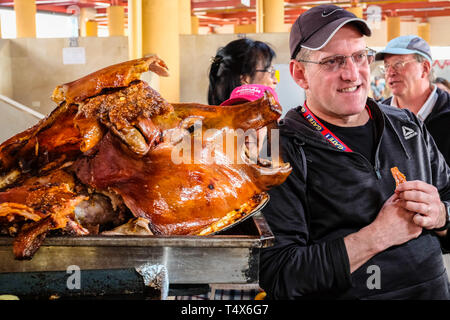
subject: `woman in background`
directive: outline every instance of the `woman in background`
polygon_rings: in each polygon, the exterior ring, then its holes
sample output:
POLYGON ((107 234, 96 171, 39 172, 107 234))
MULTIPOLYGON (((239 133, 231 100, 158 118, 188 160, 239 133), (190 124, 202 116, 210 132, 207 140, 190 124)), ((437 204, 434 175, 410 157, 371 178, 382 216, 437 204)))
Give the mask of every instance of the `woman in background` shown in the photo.
MULTIPOLYGON (((219 48, 211 63, 209 75, 208 104, 213 105, 220 105, 224 106, 256 100, 263 96, 264 86, 274 89, 278 82, 276 75, 276 71, 272 64, 272 62, 276 55, 275 52, 267 43, 246 38, 236 40, 232 41, 222 48, 219 48), (249 96, 244 93, 246 88, 255 89, 251 86, 246 85, 259 85, 260 94, 253 90, 254 96, 249 96), (238 103, 239 97, 243 99, 238 103)), ((240 286, 235 286, 231 285, 226 289, 211 287, 210 299, 231 300, 251 300, 255 298, 260 291, 256 288, 250 289, 244 289, 240 286)), ((274 90, 270 90, 272 94, 277 99, 276 94, 274 90)))
POLYGON ((232 41, 222 48, 219 48, 216 54, 212 59, 212 63, 210 67, 209 75, 208 104, 213 105, 219 105, 230 97, 232 91, 237 87, 246 84, 258 84, 268 86, 274 89, 278 82, 275 76, 275 70, 272 64, 275 54, 274 50, 266 43, 245 38, 232 41))
POLYGON ((438 77, 434 80, 434 84, 441 89, 450 93, 450 85, 448 81, 444 78, 440 77, 438 77))
MULTIPOLYGON (((266 43, 260 41, 256 41, 246 38, 232 41, 225 46, 218 49, 216 55, 212 58, 209 75, 208 102, 209 105, 223 105, 225 109, 229 105, 237 103, 242 103, 255 100, 261 98, 264 94, 264 87, 260 86, 251 96, 239 93, 239 87, 252 84, 265 86, 274 89, 278 83, 272 61, 275 56, 274 50, 266 43)), ((209 293, 186 296, 175 296, 174 299, 179 300, 253 300, 262 291, 257 287, 249 288, 244 285, 211 285, 209 293)), ((269 90, 273 96, 277 99, 276 94, 274 90, 269 90)))

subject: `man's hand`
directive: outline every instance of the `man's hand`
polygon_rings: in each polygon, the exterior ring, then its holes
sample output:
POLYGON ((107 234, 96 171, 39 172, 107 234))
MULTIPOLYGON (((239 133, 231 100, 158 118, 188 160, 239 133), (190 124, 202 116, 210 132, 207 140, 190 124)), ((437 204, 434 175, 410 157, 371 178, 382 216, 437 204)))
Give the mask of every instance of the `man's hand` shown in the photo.
POLYGON ((413 221, 415 214, 403 206, 400 205, 401 200, 399 199, 398 194, 394 193, 384 204, 375 220, 368 226, 376 237, 378 237, 378 242, 381 247, 380 249, 384 250, 394 245, 399 245, 418 237, 422 231, 422 227, 418 225, 413 221))
POLYGON ((399 198, 398 204, 407 210, 414 212, 413 222, 419 226, 429 230, 442 227, 446 224, 446 213, 445 206, 441 201, 437 188, 425 182, 416 180, 417 181, 410 181, 400 184, 395 191, 399 198))
POLYGON ((376 218, 372 223, 355 233, 348 235, 344 239, 350 263, 350 272, 354 271, 373 256, 378 253, 392 246, 402 244, 410 240, 418 237, 422 232, 422 227, 413 222, 415 213, 408 210, 399 204, 400 200, 397 194, 394 193, 384 204, 376 218))

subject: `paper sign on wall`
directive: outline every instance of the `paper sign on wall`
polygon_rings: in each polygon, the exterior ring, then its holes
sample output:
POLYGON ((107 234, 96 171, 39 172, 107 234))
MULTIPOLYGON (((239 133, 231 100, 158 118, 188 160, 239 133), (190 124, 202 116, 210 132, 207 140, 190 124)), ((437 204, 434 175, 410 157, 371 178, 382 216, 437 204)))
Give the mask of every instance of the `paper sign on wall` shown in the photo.
POLYGON ((367 7, 366 11, 367 21, 371 29, 379 29, 381 28, 382 14, 382 8, 379 6, 375 5, 371 5, 367 7))
POLYGON ((249 7, 250 7, 250 0, 241 0, 241 3, 246 6, 249 7))
POLYGON ((68 48, 63 48, 63 63, 64 65, 73 64, 85 64, 86 62, 85 48, 83 47, 66 47, 68 48))

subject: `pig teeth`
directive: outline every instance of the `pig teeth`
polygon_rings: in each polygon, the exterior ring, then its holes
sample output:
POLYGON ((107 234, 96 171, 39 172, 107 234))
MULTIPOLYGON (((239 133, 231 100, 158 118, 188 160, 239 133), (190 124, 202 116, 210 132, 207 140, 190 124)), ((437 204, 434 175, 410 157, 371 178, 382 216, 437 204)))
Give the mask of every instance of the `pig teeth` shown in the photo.
POLYGON ((266 159, 258 158, 258 165, 265 167, 270 167, 272 166, 272 162, 270 160, 266 159))
MULTIPOLYGON (((267 159, 261 158, 258 156, 256 160, 256 164, 259 166, 266 168, 272 168, 273 164, 271 160, 267 159)), ((251 161, 255 161, 250 158, 250 152, 247 146, 245 144, 243 147, 244 154, 246 158, 246 160, 251 161)), ((289 164, 288 165, 289 167, 289 164)))
POLYGON ((353 92, 357 90, 358 86, 354 86, 354 87, 347 88, 338 90, 340 92, 353 92))

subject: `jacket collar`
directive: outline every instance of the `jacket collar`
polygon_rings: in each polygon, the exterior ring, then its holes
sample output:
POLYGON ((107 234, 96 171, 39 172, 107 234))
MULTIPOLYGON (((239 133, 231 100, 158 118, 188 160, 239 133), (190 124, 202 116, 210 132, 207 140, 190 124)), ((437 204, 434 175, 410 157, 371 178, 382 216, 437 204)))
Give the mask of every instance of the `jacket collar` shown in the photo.
MULTIPOLYGON (((439 117, 443 115, 444 114, 450 114, 450 94, 447 92, 439 88, 436 88, 436 92, 437 98, 433 107, 430 114, 426 117, 425 122, 427 123, 437 117, 439 117)), ((382 104, 391 105, 392 103, 393 97, 391 96, 383 101, 382 104)))
POLYGON ((430 115, 426 118, 427 122, 437 117, 439 117, 445 114, 450 114, 450 94, 447 92, 437 87, 436 92, 437 96, 437 100, 430 115))
MULTIPOLYGON (((286 115, 279 123, 279 127, 281 136, 297 139, 304 143, 322 147, 332 150, 338 150, 333 146, 324 138, 320 132, 313 128, 311 124, 302 116, 299 110, 301 106, 290 110, 286 115)), ((390 127, 393 130, 390 130, 400 145, 407 158, 411 159, 404 144, 402 141, 401 134, 385 111, 380 106, 378 103, 370 98, 368 98, 366 103, 371 112, 372 118, 375 121, 377 136, 375 140, 377 145, 377 149, 375 159, 376 166, 378 166, 378 151, 386 126, 390 127)), ((387 110, 393 111, 397 114, 398 112, 403 113, 403 112, 389 106, 383 106, 390 109, 384 109, 387 110)), ((407 116, 404 115, 406 121, 407 116)))
MULTIPOLYGON (((310 123, 301 115, 300 110, 301 106, 291 109, 279 123, 279 128, 283 136, 295 136, 305 141, 313 141, 316 143, 323 144, 332 147, 321 134, 321 133, 314 129, 310 123)), ((375 122, 378 134, 378 139, 381 135, 384 127, 385 121, 383 113, 376 102, 368 97, 366 103, 371 113, 372 117, 375 122)))

